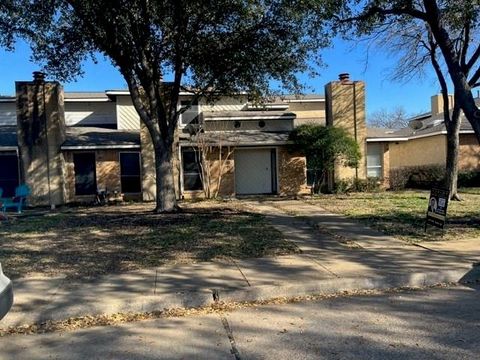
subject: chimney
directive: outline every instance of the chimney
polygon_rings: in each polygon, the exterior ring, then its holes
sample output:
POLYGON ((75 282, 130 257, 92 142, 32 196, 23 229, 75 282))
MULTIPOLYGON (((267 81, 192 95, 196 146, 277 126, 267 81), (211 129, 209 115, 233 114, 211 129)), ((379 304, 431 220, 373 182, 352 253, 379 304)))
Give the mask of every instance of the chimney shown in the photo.
POLYGON ((45 75, 41 72, 33 72, 33 81, 26 81, 16 82, 17 126, 17 135, 21 168, 23 180, 31 189, 30 204, 35 205, 59 205, 65 203, 65 197, 63 165, 63 155, 61 151, 61 146, 66 137, 65 130, 63 89, 58 82, 45 81, 45 75))
POLYGON ((335 164, 333 176, 329 176, 328 186, 332 189, 334 181, 344 179, 353 178, 366 179, 366 164, 365 160, 366 150, 366 130, 365 107, 365 83, 362 81, 351 81, 348 73, 343 73, 339 75, 339 80, 328 83, 325 87, 325 91, 326 125, 342 128, 359 144, 362 157, 362 159, 358 167, 354 169, 346 167, 339 163, 335 164))
POLYGON ((339 79, 342 83, 349 82, 350 80, 350 74, 348 73, 340 73, 339 75, 339 79))
MULTIPOLYGON (((434 116, 440 114, 444 112, 444 103, 442 94, 436 94, 431 97, 431 112, 432 116, 434 116)), ((454 96, 450 94, 448 96, 449 101, 449 105, 448 108, 452 110, 454 103, 454 96)))

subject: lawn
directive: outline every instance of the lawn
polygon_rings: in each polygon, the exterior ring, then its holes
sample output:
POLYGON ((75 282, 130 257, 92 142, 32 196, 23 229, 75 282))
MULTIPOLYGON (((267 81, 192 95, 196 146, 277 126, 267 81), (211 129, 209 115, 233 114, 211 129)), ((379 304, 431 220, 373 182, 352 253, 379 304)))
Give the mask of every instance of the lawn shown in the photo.
POLYGON ((402 239, 411 242, 474 238, 480 238, 480 189, 462 189, 461 195, 464 201, 458 202, 449 202, 447 214, 447 224, 444 231, 430 227, 425 234, 424 230, 425 218, 429 193, 428 191, 413 191, 366 193, 355 193, 347 195, 321 195, 307 202, 321 206, 328 211, 346 215, 385 233, 402 239))
POLYGON ((0 261, 8 274, 15 278, 34 273, 49 275, 65 275, 70 278, 92 278, 105 274, 115 273, 142 268, 178 263, 187 263, 226 258, 242 258, 272 256, 299 251, 294 244, 285 240, 279 231, 268 225, 263 216, 246 212, 228 206, 211 204, 207 207, 193 204, 185 204, 183 213, 163 215, 155 214, 150 211, 152 205, 132 205, 85 208, 67 208, 54 213, 33 211, 19 217, 12 216, 9 221, 0 223, 0 261))

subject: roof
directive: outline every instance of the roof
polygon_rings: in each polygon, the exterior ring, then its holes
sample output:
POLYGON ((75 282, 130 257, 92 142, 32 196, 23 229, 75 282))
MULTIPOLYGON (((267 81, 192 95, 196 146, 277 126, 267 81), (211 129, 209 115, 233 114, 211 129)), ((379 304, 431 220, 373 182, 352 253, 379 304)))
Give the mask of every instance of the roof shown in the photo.
POLYGON ((12 150, 16 149, 18 145, 17 140, 17 130, 16 126, 0 126, 0 148, 4 148, 3 151, 6 148, 10 149, 11 148, 12 150))
MULTIPOLYGON (((261 146, 284 145, 289 143, 289 132, 279 132, 257 131, 210 131, 201 134, 207 143, 240 146, 261 146)), ((194 138, 191 138, 187 135, 181 135, 181 144, 196 145, 197 143, 194 138)))
MULTIPOLYGON (((412 139, 446 134, 446 128, 444 122, 444 113, 440 113, 433 116, 430 114, 422 114, 410 119, 411 126, 403 128, 397 130, 377 128, 367 128, 367 141, 370 142, 393 141, 407 141, 412 139), (420 126, 417 130, 412 126, 416 124, 420 126)), ((460 133, 466 134, 470 133, 474 133, 473 128, 462 112, 460 119, 461 122, 460 133)), ((476 104, 480 106, 480 98, 475 99, 476 104)))
POLYGON ((62 150, 93 149, 106 149, 110 148, 114 149, 129 148, 140 148, 140 135, 139 131, 116 130, 90 127, 66 127, 66 140, 61 147, 62 150))

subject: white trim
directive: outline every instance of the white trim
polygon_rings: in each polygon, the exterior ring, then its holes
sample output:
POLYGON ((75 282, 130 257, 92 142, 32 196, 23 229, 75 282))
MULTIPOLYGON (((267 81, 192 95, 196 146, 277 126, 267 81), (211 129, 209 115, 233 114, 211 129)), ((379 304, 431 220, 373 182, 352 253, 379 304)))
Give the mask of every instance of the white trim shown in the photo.
POLYGON ((112 102, 112 100, 108 98, 72 98, 64 97, 64 102, 112 102))
POLYGON ((18 154, 18 146, 0 146, 0 151, 16 151, 18 154))
POLYGON ((0 103, 5 103, 16 102, 16 99, 17 98, 13 97, 9 99, 5 98, 0 99, 0 103))
POLYGON ((408 141, 409 139, 405 137, 406 138, 368 138, 367 137, 366 142, 393 142, 404 141, 408 141))
POLYGON ((325 102, 325 98, 320 98, 316 99, 285 99, 282 101, 289 103, 300 103, 304 102, 309 103, 321 102, 325 102))
POLYGON ((107 149, 140 149, 140 145, 94 145, 74 146, 70 146, 66 145, 68 146, 61 146, 61 150, 95 150, 100 149, 98 150, 107 149))
MULTIPOLYGON (((423 138, 440 135, 446 135, 448 131, 444 130, 443 131, 439 131, 427 134, 407 137, 395 138, 368 138, 367 137, 366 142, 389 142, 406 141, 423 138)), ((473 134, 476 133, 472 130, 462 130, 461 129, 460 134, 473 134)))

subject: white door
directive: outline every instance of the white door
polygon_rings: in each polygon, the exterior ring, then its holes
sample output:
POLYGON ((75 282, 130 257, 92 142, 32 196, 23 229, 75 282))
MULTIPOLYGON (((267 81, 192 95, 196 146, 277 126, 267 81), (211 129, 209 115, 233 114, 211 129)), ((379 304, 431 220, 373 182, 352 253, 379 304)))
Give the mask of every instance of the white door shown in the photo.
POLYGON ((273 193, 272 185, 274 173, 272 167, 272 149, 243 149, 235 151, 235 185, 237 194, 269 194, 273 193))

